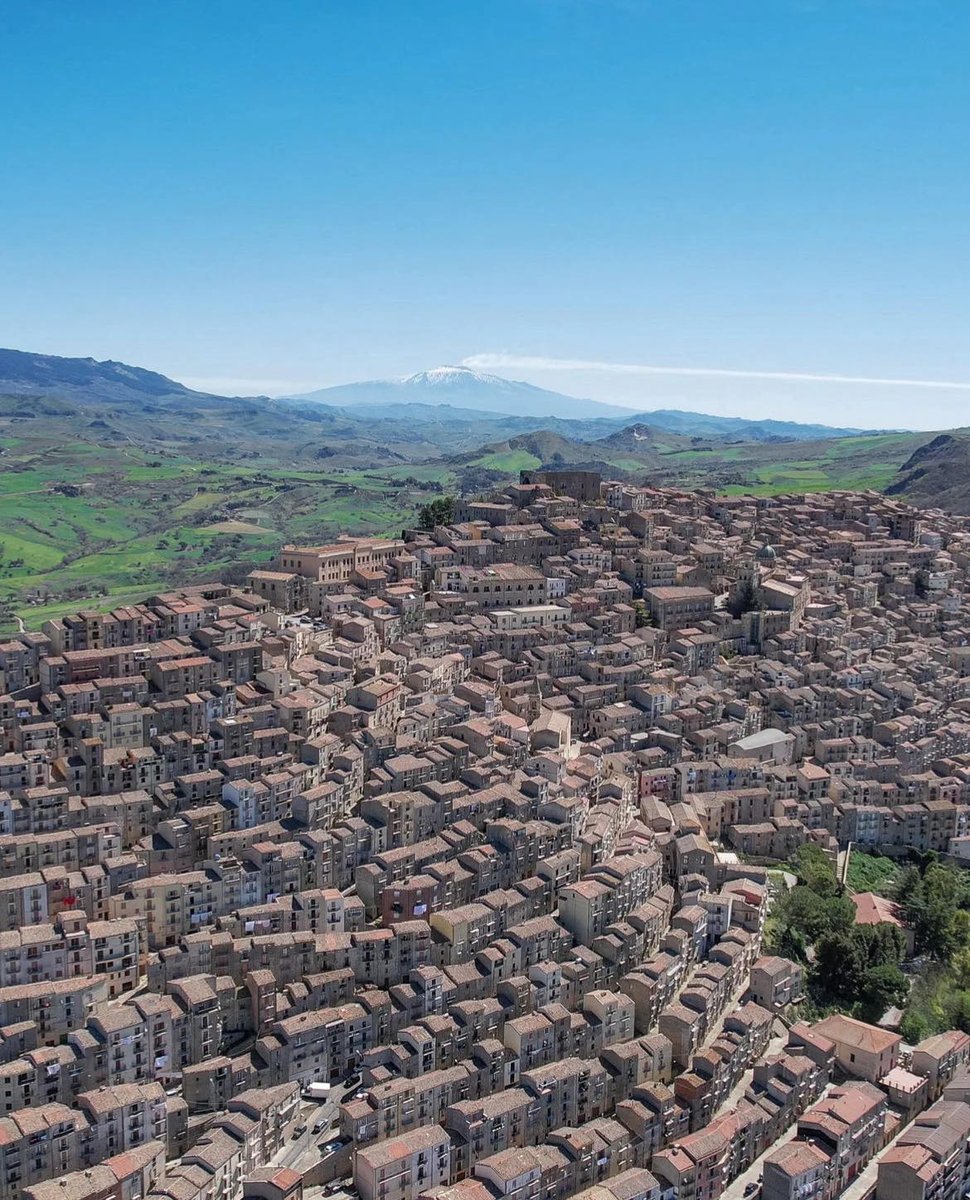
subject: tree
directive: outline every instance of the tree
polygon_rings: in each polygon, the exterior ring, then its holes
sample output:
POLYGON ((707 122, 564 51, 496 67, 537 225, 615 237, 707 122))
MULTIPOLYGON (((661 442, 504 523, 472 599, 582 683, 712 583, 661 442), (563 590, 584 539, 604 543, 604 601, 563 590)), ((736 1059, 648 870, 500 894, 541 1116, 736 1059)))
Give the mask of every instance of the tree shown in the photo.
POLYGON ((895 894, 895 899, 905 910, 910 906, 916 896, 922 896, 922 876, 917 866, 909 866, 903 870, 896 885, 895 894))
POLYGON ((865 965, 860 953, 860 945, 850 934, 833 931, 822 935, 815 946, 815 976, 825 992, 832 996, 847 1000, 854 1000, 862 990, 862 984, 865 974, 865 965))
POLYGON ((775 942, 779 954, 794 961, 805 963, 808 957, 808 948, 806 939, 803 932, 792 925, 785 925, 778 932, 775 942))
POLYGON ((876 925, 854 926, 853 935, 861 949, 864 961, 869 967, 886 966, 897 966, 904 956, 906 945, 905 936, 900 928, 887 922, 882 922, 876 925))
POLYGON ((814 943, 821 934, 828 931, 829 923, 824 901, 809 888, 799 885, 782 898, 777 907, 776 917, 780 927, 790 927, 800 934, 810 943, 814 943))
POLYGON ((841 890, 832 861, 817 845, 806 844, 798 848, 795 860, 795 871, 802 883, 824 899, 838 895, 841 890))
POLYGON ((448 525, 453 518, 454 510, 454 498, 450 496, 441 496, 418 508, 418 523, 421 530, 431 531, 441 525, 448 525))
MULTIPOLYGON (((948 915, 941 910, 941 903, 946 904, 955 899, 951 888, 939 874, 940 866, 931 860, 921 860, 919 864, 906 868, 897 885, 896 898, 906 920, 914 928, 917 951, 933 953, 935 957, 947 957, 947 927, 949 923, 948 915)), ((956 930, 954 917, 954 935, 956 930)))
POLYGON ((954 995, 952 1004, 948 1007, 948 1019, 947 1024, 964 1032, 970 1031, 970 991, 959 991, 954 995))
POLYGON ((878 965, 870 968, 863 973, 859 997, 861 1008, 865 1018, 877 1022, 889 1008, 900 1003, 905 999, 908 989, 908 981, 897 965, 878 965))
POLYGON ((958 924, 956 915, 961 903, 966 903, 966 886, 953 869, 936 862, 930 862, 921 878, 914 878, 913 871, 908 869, 901 881, 897 894, 907 920, 914 927, 917 950, 928 954, 942 962, 947 962, 959 946, 961 933, 965 933, 967 925, 962 921, 958 924))
POLYGON ((926 1014, 917 1008, 906 1012, 900 1026, 900 1031, 904 1041, 911 1045, 915 1045, 926 1038, 933 1030, 932 1023, 926 1014))
POLYGON ((641 598, 633 602, 635 614, 635 628, 651 627, 653 623, 649 610, 646 604, 641 598))
POLYGON ((729 597, 725 606, 731 616, 737 619, 745 613, 754 610, 757 606, 757 596, 753 584, 749 581, 744 582, 729 597))
POLYGON ((970 948, 964 947, 955 953, 951 961, 951 968, 958 987, 965 990, 970 989, 970 948))
MULTIPOLYGON (((791 864, 800 882, 777 901, 772 913, 770 942, 773 951, 808 964, 808 982, 811 999, 822 1008, 834 1004, 867 1020, 878 1019, 889 1006, 904 1001, 909 986, 898 966, 905 953, 905 935, 894 925, 886 922, 871 926, 857 926, 855 905, 838 879, 832 858, 816 845, 809 844, 800 848, 791 864)), ((923 900, 927 888, 917 871, 918 887, 908 880, 911 894, 923 900)))

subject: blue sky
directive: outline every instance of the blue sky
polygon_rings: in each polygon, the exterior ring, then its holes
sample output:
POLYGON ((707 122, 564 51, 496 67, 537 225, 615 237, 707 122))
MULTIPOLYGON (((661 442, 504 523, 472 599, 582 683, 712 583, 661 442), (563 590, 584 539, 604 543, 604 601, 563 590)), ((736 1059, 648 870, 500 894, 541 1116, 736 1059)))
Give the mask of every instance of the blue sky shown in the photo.
POLYGON ((285 392, 467 360, 500 364, 497 373, 609 401, 849 423, 930 428, 970 422, 970 389, 612 371, 612 364, 970 383, 970 71, 970 7, 961 0, 268 0, 91 0, 8 0, 0 10, 0 344, 53 353, 124 359, 215 390, 285 392))

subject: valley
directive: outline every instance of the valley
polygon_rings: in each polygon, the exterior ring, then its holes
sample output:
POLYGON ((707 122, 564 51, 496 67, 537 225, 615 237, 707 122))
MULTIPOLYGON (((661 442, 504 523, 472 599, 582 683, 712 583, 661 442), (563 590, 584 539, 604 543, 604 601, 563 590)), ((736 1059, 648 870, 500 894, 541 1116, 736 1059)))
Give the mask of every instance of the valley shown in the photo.
MULTIPOLYGON (((9 631, 20 615, 30 626, 77 604, 117 603, 150 590, 216 574, 229 579, 271 559, 283 540, 323 542, 339 533, 390 534, 413 520, 417 507, 441 494, 472 495, 534 467, 587 467, 640 484, 768 495, 849 488, 882 490, 970 512, 969 439, 959 431, 944 435, 890 432, 817 437, 817 426, 789 427, 812 436, 779 437, 771 422, 747 422, 696 414, 662 412, 624 417, 573 406, 574 418, 495 411, 515 390, 504 380, 496 400, 488 377, 462 378, 459 394, 424 383, 395 391, 399 403, 386 403, 386 389, 353 409, 305 399, 227 398, 192 391, 162 376, 122 365, 0 351, 0 622, 9 631)), ((547 409, 556 393, 542 393, 539 407, 547 409)))

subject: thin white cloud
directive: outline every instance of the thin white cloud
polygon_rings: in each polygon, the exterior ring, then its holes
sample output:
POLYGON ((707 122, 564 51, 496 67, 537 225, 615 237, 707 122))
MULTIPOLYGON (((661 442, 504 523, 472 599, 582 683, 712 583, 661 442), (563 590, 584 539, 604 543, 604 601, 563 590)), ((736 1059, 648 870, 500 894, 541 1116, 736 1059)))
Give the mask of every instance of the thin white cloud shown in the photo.
POLYGON ((630 364, 573 359, 564 359, 496 353, 480 353, 464 358, 461 365, 472 368, 502 370, 601 372, 618 375, 647 376, 707 377, 876 386, 908 387, 913 388, 970 391, 970 381, 957 381, 891 378, 794 372, 748 370, 702 367, 680 367, 638 364, 630 364))

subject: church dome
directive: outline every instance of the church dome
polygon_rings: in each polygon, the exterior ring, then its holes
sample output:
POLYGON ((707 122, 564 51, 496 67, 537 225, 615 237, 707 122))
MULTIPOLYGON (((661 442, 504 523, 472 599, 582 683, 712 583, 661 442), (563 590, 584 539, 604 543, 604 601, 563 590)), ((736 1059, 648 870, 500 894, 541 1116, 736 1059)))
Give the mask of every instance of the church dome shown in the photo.
POLYGON ((776 552, 770 544, 766 543, 757 551, 756 557, 759 562, 768 563, 773 563, 776 558, 776 552))

